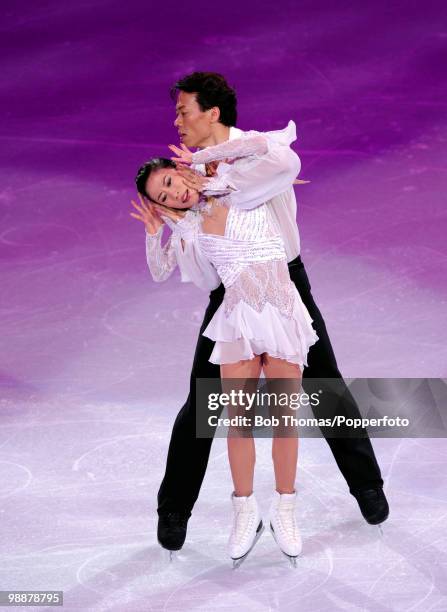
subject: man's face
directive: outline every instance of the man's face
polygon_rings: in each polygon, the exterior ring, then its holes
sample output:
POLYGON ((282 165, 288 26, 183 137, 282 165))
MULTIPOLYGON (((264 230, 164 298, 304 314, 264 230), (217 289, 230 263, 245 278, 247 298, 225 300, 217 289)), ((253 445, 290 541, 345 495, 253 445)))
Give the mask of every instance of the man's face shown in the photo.
POLYGON ((196 94, 180 91, 177 99, 176 108, 176 118, 174 125, 178 130, 180 141, 189 147, 200 147, 205 146, 206 142, 211 136, 212 116, 213 116, 212 109, 206 111, 202 111, 196 99, 196 94))
POLYGON ((189 208, 199 202, 199 194, 197 190, 187 188, 178 172, 173 168, 162 168, 152 172, 149 176, 145 188, 146 192, 154 202, 165 205, 172 208, 189 208))

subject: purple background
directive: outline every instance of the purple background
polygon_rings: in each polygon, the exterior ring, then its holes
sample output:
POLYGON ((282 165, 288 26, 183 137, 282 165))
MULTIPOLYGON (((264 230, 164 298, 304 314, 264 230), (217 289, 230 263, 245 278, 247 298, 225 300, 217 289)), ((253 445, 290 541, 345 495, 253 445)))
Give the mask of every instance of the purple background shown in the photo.
MULTIPOLYGON (((431 479, 433 473, 445 473, 446 449, 417 441, 375 441, 394 511, 395 529, 386 544, 372 541, 323 442, 304 440, 299 483, 304 492, 302 522, 308 542, 305 568, 283 592, 267 581, 285 571, 279 558, 271 575, 272 550, 265 546, 264 567, 252 563, 252 590, 247 596, 247 575, 235 579, 228 574, 224 541, 229 527, 227 493, 231 490, 224 448, 216 441, 201 500, 192 522, 192 543, 183 568, 166 578, 155 540, 155 495, 163 471, 170 427, 186 395, 192 356, 208 296, 189 284, 180 284, 177 271, 167 283, 153 284, 145 262, 143 226, 129 216, 134 176, 141 162, 155 154, 168 154, 167 143, 177 141, 168 89, 176 79, 197 69, 222 72, 239 93, 239 128, 265 130, 281 128, 293 118, 299 136, 294 146, 302 161, 301 177, 312 183, 296 187, 303 259, 345 376, 446 377, 446 103, 447 28, 444 2, 231 2, 1 2, 2 79, 0 85, 1 192, 2 436, 0 440, 0 467, 6 483, 3 524, 11 535, 5 542, 1 585, 13 588, 63 588, 71 592, 68 608, 121 609, 125 594, 131 593, 126 609, 146 609, 139 599, 150 595, 154 610, 217 605, 214 598, 225 593, 225 607, 281 608, 289 595, 302 599, 299 609, 335 609, 356 606, 377 610, 420 608, 440 610, 446 599, 438 578, 445 577, 446 556, 439 542, 416 567, 413 556, 427 541, 436 543, 446 508, 445 485, 431 479), (216 535, 222 533, 222 547, 209 551, 210 495, 215 506, 216 535), (414 540, 431 506, 432 530, 414 540), (212 572, 201 591, 193 573, 212 572), (320 573, 327 590, 314 589, 313 571, 320 573), (364 584, 352 584, 353 570, 363 572, 364 584), (108 562, 86 568, 104 553, 108 562), (406 580, 396 578, 396 567, 402 569, 406 580), (404 534, 400 518, 410 522, 404 534)), ((257 462, 271 478, 268 448, 257 462)))

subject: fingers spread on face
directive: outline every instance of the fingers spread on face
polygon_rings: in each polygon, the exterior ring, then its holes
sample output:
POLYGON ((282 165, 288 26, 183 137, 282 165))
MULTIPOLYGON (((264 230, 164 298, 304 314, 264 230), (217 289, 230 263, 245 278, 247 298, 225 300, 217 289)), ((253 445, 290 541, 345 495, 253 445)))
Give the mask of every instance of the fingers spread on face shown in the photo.
POLYGON ((179 211, 180 212, 177 212, 173 210, 165 208, 165 207, 154 204, 154 208, 158 211, 159 214, 169 218, 170 219, 174 221, 177 221, 183 217, 183 213, 179 211))
POLYGON ((182 175, 194 176, 197 174, 191 168, 185 165, 179 164, 178 163, 176 169, 178 173, 182 175))
POLYGON ((197 184, 193 181, 185 177, 182 181, 183 183, 188 189, 197 190, 197 184))
POLYGON ((202 176, 198 174, 194 171, 190 169, 185 171, 181 171, 178 173, 181 179, 183 184, 187 183, 187 186, 195 189, 199 189, 202 183, 202 176))
POLYGON ((140 202, 143 207, 145 206, 145 199, 141 193, 138 193, 138 195, 140 202))
POLYGON ((141 205, 141 206, 140 210, 144 211, 146 213, 150 212, 150 205, 149 203, 144 196, 140 193, 138 193, 139 198, 141 205))
POLYGON ((143 213, 143 209, 132 200, 131 199, 131 203, 139 212, 143 213))
POLYGON ((166 208, 155 203, 152 203, 152 207, 156 212, 158 214, 166 214, 167 209, 166 208))

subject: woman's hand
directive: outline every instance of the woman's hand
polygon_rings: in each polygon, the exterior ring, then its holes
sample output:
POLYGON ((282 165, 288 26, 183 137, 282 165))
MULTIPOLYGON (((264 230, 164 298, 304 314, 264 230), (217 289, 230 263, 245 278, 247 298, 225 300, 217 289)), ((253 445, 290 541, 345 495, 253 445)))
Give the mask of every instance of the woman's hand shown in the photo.
POLYGON ((160 204, 154 203, 153 202, 152 207, 159 213, 157 214, 162 215, 172 220, 175 224, 179 221, 185 216, 186 212, 184 211, 172 209, 166 207, 160 204))
POLYGON ((187 146, 182 143, 180 149, 174 145, 168 145, 172 152, 176 154, 179 157, 171 157, 171 160, 177 163, 191 165, 192 163, 192 157, 193 153, 189 149, 187 146))
POLYGON ((200 193, 204 191, 209 181, 209 177, 204 176, 185 166, 185 165, 177 164, 177 173, 181 176, 184 183, 189 189, 194 189, 200 193))
POLYGON ((158 230, 164 223, 155 207, 155 205, 145 201, 142 195, 138 192, 138 196, 140 201, 140 205, 136 204, 132 199, 131 203, 140 214, 138 214, 131 212, 130 215, 144 223, 148 233, 153 235, 157 233, 158 230))

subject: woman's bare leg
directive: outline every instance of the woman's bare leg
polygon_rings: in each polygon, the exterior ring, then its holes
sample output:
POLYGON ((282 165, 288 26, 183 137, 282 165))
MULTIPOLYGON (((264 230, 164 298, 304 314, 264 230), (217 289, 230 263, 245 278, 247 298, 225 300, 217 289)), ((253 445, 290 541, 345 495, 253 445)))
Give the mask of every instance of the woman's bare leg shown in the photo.
MULTIPOLYGON (((253 491, 253 486, 255 459, 255 447, 252 435, 246 431, 240 431, 236 428, 230 428, 228 433, 227 442, 230 467, 236 496, 250 496, 253 491)), ((253 393, 256 389, 255 383, 259 378, 261 371, 261 359, 259 355, 254 358, 230 364, 221 364, 222 391, 227 393, 234 389, 243 388, 247 391, 247 383, 253 393)), ((229 417, 239 414, 244 410, 229 407, 229 417)))
MULTIPOLYGON (((272 455, 274 466, 276 486, 276 490, 281 494, 294 492, 297 467, 298 453, 298 433, 295 428, 289 427, 287 433, 286 437, 274 436, 272 440, 272 455)), ((262 366, 266 379, 290 379, 290 384, 284 385, 284 391, 293 392, 299 390, 301 381, 301 370, 299 366, 283 359, 275 358, 265 353, 262 356, 262 366)))

